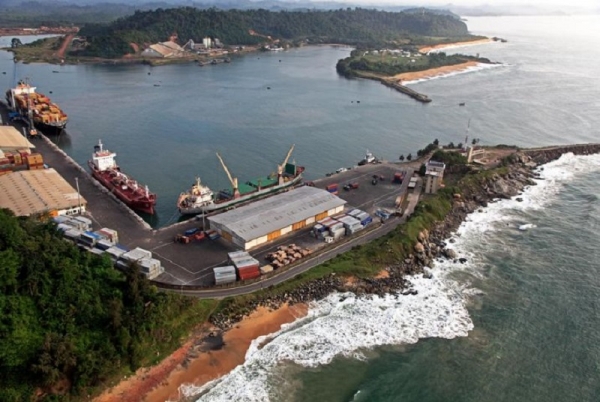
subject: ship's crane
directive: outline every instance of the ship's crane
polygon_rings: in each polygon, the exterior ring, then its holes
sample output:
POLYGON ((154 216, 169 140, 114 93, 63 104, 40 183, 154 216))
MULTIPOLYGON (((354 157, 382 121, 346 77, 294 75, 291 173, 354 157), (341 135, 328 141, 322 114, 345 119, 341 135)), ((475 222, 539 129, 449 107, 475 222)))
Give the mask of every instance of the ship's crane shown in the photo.
POLYGON ((237 178, 233 178, 219 153, 217 152, 216 154, 222 166, 225 171, 232 186, 233 190, 233 194, 234 198, 239 198, 240 194, 238 188, 238 183, 237 178))
POLYGON ((279 184, 283 184, 283 170, 289 159, 294 149, 295 145, 296 144, 293 144, 287 154, 282 164, 278 166, 278 180, 279 184))

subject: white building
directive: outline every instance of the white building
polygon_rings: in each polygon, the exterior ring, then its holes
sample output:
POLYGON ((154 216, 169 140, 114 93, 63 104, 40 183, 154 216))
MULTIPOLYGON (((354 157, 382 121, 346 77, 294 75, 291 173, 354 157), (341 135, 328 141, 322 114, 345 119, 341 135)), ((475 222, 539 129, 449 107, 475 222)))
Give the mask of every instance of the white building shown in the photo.
POLYGON ((146 57, 167 58, 181 57, 185 55, 185 50, 180 46, 176 43, 171 41, 162 42, 151 45, 146 49, 142 52, 142 56, 146 57))
POLYGON ((324 190, 313 187, 303 186, 223 213, 208 218, 211 229, 217 230, 225 240, 229 241, 245 250, 251 249, 303 228, 317 221, 342 212, 347 202, 324 190))
POLYGON ((426 165, 425 182, 425 193, 430 194, 436 193, 441 186, 443 181, 443 175, 445 168, 445 164, 441 162, 433 161, 428 161, 426 165))
POLYGON ((212 41, 210 37, 204 37, 203 39, 203 43, 204 47, 208 49, 212 47, 212 41))

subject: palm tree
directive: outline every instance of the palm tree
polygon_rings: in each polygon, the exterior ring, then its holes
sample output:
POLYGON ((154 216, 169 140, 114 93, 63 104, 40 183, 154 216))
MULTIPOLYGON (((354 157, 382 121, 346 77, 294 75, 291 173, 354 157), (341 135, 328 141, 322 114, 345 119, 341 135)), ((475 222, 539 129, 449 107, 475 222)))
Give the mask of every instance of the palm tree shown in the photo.
POLYGON ((403 154, 399 156, 399 160, 402 161, 404 161, 405 158, 403 154))

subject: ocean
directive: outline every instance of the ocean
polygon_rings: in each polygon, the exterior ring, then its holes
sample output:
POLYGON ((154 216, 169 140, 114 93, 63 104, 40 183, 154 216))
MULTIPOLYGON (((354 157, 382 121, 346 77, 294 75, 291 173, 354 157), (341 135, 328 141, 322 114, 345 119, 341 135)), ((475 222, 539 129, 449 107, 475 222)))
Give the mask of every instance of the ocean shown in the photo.
MULTIPOLYGON (((350 48, 310 47, 283 52, 250 54, 221 66, 176 65, 159 67, 90 65, 58 66, 13 64, 10 55, 0 51, 0 83, 8 88, 14 77, 27 77, 69 113, 68 135, 56 141, 81 164, 86 161, 99 137, 117 156, 124 170, 159 194, 159 210, 150 223, 158 227, 177 219, 174 206, 177 195, 191 184, 197 174, 214 189, 228 185, 214 153, 220 151, 232 172, 242 180, 270 173, 284 157, 290 144, 297 144, 292 158, 306 167, 309 180, 357 162, 367 149, 389 161, 418 150, 437 137, 442 144, 479 138, 481 144, 514 144, 525 147, 598 141, 600 81, 596 77, 600 67, 600 16, 568 16, 560 17, 489 17, 467 18, 472 33, 507 38, 507 43, 493 43, 449 50, 479 55, 501 63, 497 66, 410 84, 434 100, 426 106, 372 81, 343 79, 335 73, 335 61, 349 54, 350 48)), ((307 316, 265 339, 256 340, 246 356, 246 363, 225 377, 204 387, 203 401, 561 401, 600 401, 600 259, 595 245, 598 240, 600 156, 565 156, 539 170, 543 179, 524 193, 522 202, 503 200, 471 215, 454 236, 452 247, 468 264, 438 263, 432 270, 434 279, 412 278, 417 296, 357 298, 351 294, 333 295, 312 305, 307 316)), ((184 391, 193 394, 199 390, 188 386, 184 391)))

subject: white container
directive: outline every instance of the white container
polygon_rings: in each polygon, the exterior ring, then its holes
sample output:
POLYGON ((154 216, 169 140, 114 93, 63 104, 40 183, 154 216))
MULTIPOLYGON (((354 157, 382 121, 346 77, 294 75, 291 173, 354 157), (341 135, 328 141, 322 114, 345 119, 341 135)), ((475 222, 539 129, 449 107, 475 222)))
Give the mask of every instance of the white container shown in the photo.
POLYGON ((213 268, 213 271, 215 279, 215 284, 219 285, 236 282, 236 271, 234 266, 225 266, 223 267, 217 267, 213 268))
POLYGON ((121 258, 129 262, 134 262, 140 260, 144 258, 152 258, 152 254, 150 251, 142 249, 139 247, 125 253, 121 256, 121 258))
POLYGON ((106 250, 105 249, 105 253, 109 255, 113 261, 117 261, 125 252, 125 251, 117 247, 112 246, 106 250))
POLYGON ((104 236, 114 244, 118 243, 118 235, 117 231, 109 228, 103 228, 96 232, 104 236))
POLYGON ((161 265, 160 261, 157 260, 152 258, 143 258, 136 261, 139 266, 142 273, 152 273, 157 272, 159 268, 161 265))

